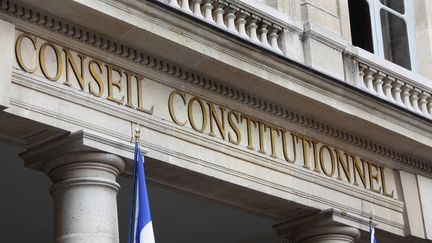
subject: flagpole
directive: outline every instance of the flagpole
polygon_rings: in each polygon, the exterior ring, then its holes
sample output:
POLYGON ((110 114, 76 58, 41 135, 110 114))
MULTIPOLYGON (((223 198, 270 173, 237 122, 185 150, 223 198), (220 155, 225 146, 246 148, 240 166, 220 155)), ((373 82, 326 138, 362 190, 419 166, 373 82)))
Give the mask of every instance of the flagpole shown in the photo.
POLYGON ((374 217, 370 216, 369 221, 369 226, 370 240, 369 238, 370 243, 376 243, 375 232, 375 230, 373 222, 373 218, 374 217))
POLYGON ((139 149, 139 144, 141 132, 139 123, 137 123, 137 127, 134 132, 135 144, 134 158, 133 173, 132 182, 133 180, 132 187, 131 198, 130 219, 129 230, 128 243, 133 243, 134 241, 135 236, 133 236, 134 229, 135 225, 134 226, 135 218, 135 211, 136 191, 137 175, 136 173, 138 160, 137 155, 138 157, 137 149, 139 149))

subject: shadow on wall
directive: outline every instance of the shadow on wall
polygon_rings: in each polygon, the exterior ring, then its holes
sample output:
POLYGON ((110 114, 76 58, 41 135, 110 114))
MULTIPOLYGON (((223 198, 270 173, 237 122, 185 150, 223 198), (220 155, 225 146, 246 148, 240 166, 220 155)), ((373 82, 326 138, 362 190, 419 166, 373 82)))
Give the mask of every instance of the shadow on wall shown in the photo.
MULTIPOLYGON (((156 242, 161 243, 199 243, 203 242, 208 243, 238 243, 242 242, 253 243, 272 243, 281 241, 275 239, 275 234, 271 227, 276 222, 262 218, 211 202, 203 198, 169 190, 158 185, 151 184, 148 188, 154 230, 156 242), (263 240, 256 239, 265 236, 263 240)), ((119 196, 119 218, 121 239, 121 243, 127 243, 127 238, 129 223, 129 200, 131 188, 131 181, 121 177, 119 181, 122 187, 119 196)))
POLYGON ((50 179, 44 174, 40 172, 25 168, 22 159, 17 155, 24 150, 8 144, 0 143, 0 190, 1 194, 0 207, 1 211, 0 222, 0 234, 1 242, 13 243, 36 242, 52 242, 53 228, 53 202, 49 193, 49 189, 51 185, 50 179))

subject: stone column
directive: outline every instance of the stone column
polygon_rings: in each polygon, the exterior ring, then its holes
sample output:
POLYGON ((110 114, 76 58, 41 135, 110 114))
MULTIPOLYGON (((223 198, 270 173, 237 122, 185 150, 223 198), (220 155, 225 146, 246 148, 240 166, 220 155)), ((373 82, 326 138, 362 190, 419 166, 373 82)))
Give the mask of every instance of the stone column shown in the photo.
POLYGON ((339 226, 333 225, 335 226, 329 226, 313 227, 309 229, 302 231, 294 235, 293 242, 296 243, 354 243, 358 239, 359 239, 361 234, 359 230, 353 227, 339 225, 339 226))
POLYGON ((90 148, 84 145, 79 133, 28 151, 22 155, 27 166, 44 171, 51 179, 53 183, 50 191, 54 201, 54 242, 59 243, 119 243, 117 208, 117 193, 120 187, 115 180, 125 167, 125 160, 115 155, 90 148))
POLYGON ((360 230, 356 227, 348 226, 350 225, 345 224, 354 219, 354 223, 363 228, 368 227, 368 220, 352 216, 338 210, 332 209, 328 210, 320 211, 288 220, 287 221, 273 226, 276 231, 278 236, 291 240, 292 243, 355 243, 360 238, 361 234, 360 230))

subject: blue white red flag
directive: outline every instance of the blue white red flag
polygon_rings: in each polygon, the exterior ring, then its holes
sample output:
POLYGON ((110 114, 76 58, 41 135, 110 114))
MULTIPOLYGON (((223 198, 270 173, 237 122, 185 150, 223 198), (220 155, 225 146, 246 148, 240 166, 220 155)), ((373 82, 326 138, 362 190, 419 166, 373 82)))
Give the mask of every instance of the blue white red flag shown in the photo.
POLYGON ((138 143, 136 143, 135 148, 134 170, 133 175, 132 197, 132 201, 130 226, 129 243, 155 243, 155 241, 152 223, 148 198, 147 191, 144 169, 144 159, 141 153, 138 143))
POLYGON ((373 225, 371 225, 369 226, 370 230, 369 228, 370 232, 370 243, 376 243, 375 232, 375 227, 374 229, 373 225))

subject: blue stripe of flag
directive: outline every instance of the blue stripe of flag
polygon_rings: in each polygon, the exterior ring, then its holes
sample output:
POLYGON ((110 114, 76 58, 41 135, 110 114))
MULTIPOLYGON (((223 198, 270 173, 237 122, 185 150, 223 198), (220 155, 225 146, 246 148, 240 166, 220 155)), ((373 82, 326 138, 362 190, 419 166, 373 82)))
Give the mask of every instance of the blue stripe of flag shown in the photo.
POLYGON ((133 243, 153 243, 155 242, 152 223, 149 203, 146 184, 144 169, 144 158, 141 153, 138 142, 136 143, 135 148, 134 170, 133 177, 133 186, 131 216, 131 228, 129 238, 129 243, 133 237, 133 243))

